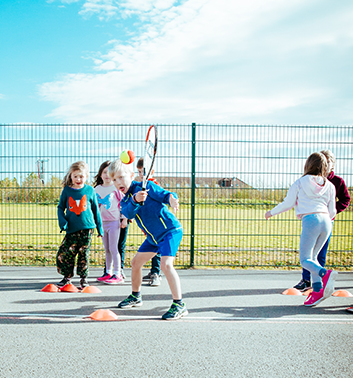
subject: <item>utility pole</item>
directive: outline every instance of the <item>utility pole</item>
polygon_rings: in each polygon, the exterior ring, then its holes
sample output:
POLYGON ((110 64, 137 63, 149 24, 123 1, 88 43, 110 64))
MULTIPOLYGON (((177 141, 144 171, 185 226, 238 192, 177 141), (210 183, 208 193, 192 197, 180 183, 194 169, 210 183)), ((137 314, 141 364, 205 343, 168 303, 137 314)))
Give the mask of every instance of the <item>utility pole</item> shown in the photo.
POLYGON ((41 182, 43 186, 44 184, 44 172, 45 174, 44 167, 44 163, 48 162, 50 160, 48 159, 44 159, 38 158, 37 161, 37 172, 38 178, 41 182))

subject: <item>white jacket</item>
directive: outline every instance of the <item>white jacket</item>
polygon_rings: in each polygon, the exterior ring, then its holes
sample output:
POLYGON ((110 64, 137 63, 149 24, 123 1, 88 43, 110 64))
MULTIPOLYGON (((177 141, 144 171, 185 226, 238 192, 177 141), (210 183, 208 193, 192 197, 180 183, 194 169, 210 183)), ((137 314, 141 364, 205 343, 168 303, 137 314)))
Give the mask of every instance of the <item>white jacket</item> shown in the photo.
POLYGON ((306 214, 317 213, 325 213, 329 214, 331 220, 336 216, 336 191, 334 185, 329 181, 320 176, 307 175, 297 179, 289 189, 284 201, 271 210, 271 216, 276 215, 289 210, 294 207, 297 218, 300 219, 306 214))

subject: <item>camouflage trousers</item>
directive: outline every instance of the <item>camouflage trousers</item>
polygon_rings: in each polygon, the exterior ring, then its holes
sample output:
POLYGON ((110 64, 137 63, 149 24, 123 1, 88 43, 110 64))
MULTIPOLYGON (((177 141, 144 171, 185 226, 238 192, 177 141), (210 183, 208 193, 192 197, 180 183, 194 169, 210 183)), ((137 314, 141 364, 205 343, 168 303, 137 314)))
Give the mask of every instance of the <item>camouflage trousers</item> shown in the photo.
POLYGON ((93 231, 92 229, 85 229, 87 230, 82 230, 66 235, 58 251, 56 258, 57 269, 58 273, 66 277, 70 278, 74 276, 75 259, 77 255, 77 274, 81 277, 88 277, 89 261, 89 254, 91 243, 93 231))

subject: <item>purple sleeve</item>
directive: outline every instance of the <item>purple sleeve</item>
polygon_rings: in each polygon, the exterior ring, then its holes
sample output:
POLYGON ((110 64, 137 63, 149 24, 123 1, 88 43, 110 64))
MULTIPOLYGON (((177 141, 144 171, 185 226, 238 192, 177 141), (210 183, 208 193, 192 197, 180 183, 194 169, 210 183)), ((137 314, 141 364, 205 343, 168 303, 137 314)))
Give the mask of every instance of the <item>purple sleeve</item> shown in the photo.
POLYGON ((350 196, 346 185, 343 179, 341 179, 340 185, 337 187, 336 185, 336 195, 338 199, 337 203, 336 201, 336 206, 337 214, 345 210, 348 206, 350 202, 350 196))

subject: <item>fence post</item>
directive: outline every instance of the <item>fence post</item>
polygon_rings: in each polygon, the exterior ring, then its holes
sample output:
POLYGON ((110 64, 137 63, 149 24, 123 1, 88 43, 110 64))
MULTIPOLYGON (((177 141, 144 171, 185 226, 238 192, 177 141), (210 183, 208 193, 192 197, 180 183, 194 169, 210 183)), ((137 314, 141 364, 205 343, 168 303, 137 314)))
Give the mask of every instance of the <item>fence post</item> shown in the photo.
POLYGON ((191 235, 190 246, 190 267, 194 267, 195 247, 195 187, 196 189, 195 180, 195 169, 196 163, 195 165, 196 157, 196 123, 192 123, 192 146, 191 153, 192 151, 191 162, 191 227, 190 231, 191 235))

